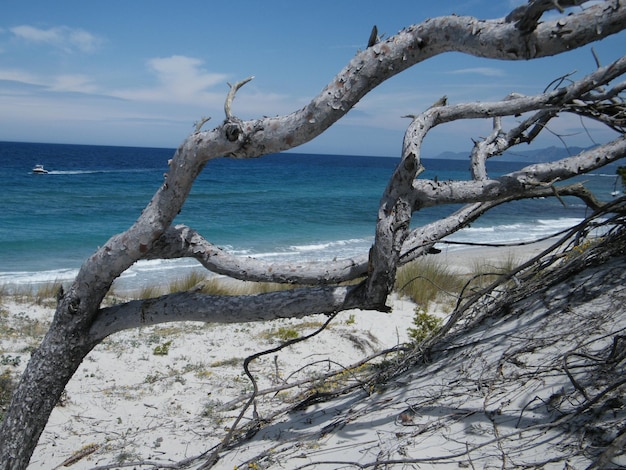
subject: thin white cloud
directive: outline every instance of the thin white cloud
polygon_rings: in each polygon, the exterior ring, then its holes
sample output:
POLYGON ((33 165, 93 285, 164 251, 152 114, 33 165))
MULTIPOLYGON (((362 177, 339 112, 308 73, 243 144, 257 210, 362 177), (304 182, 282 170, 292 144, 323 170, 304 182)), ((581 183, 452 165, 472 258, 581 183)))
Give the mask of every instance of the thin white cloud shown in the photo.
POLYGON ((462 74, 475 74, 490 77, 502 77, 507 74, 501 69, 496 68, 492 67, 472 67, 474 68, 457 69, 448 73, 461 75, 462 74))
POLYGON ((28 25, 21 25, 9 29, 18 38, 28 42, 49 45, 67 52, 81 51, 82 52, 92 52, 98 48, 102 42, 102 39, 84 30, 77 28, 72 28, 65 26, 61 26, 43 29, 28 25))
POLYGON ((71 74, 46 77, 37 76, 26 71, 18 69, 0 69, 0 80, 16 82, 25 85, 37 86, 49 91, 58 92, 69 92, 90 94, 98 92, 98 88, 92 78, 86 75, 78 74, 71 75, 71 74))
POLYGON ((25 84, 32 85, 43 85, 42 81, 35 76, 29 73, 22 70, 16 69, 0 69, 0 80, 13 81, 25 84))
POLYGON ((165 58, 155 58, 148 61, 149 67, 157 74, 158 78, 165 86, 175 88, 184 87, 190 90, 191 92, 204 90, 217 84, 223 84, 226 78, 225 74, 210 73, 201 68, 203 61, 199 59, 185 56, 176 55, 165 58))
POLYGON ((91 78, 85 75, 77 74, 79 75, 62 75, 55 77, 53 82, 50 86, 51 91, 64 92, 94 93, 98 91, 98 89, 91 78))
POLYGON ((177 55, 171 57, 150 59, 147 63, 149 70, 157 78, 158 86, 148 88, 113 91, 114 96, 133 100, 190 103, 196 104, 203 101, 213 101, 215 94, 208 90, 217 85, 225 85, 227 80, 227 74, 209 72, 202 68, 203 61, 196 58, 177 55))

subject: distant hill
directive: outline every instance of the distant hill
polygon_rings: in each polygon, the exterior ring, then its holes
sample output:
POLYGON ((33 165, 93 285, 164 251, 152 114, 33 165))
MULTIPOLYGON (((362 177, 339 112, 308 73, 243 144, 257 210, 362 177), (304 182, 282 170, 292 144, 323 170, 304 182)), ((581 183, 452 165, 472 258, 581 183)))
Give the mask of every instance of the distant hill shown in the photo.
MULTIPOLYGON (((555 160, 578 154, 582 151, 591 148, 573 147, 566 148, 561 146, 552 146, 546 148, 522 151, 514 151, 506 152, 500 157, 496 157, 500 161, 515 161, 529 163, 541 163, 555 160)), ((452 159, 465 160, 469 159, 469 152, 451 152, 447 151, 431 158, 438 159, 452 159)))

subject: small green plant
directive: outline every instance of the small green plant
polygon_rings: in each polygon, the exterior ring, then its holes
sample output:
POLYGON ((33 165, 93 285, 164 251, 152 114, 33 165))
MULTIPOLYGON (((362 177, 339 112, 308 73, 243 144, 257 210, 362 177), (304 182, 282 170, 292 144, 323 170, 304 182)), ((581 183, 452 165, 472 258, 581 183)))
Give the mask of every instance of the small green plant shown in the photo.
POLYGON ((350 314, 348 318, 345 322, 346 325, 352 325, 356 322, 356 318, 354 314, 350 314))
POLYGON ((168 341, 156 346, 153 351, 153 354, 159 356, 164 356, 169 354, 169 349, 172 343, 172 341, 168 341))
POLYGON ((19 365, 21 361, 21 357, 19 356, 3 355, 0 358, 0 365, 9 365, 15 367, 19 366, 19 365))
POLYGON ((437 332, 442 327, 442 319, 434 315, 427 313, 422 307, 416 307, 413 322, 414 327, 408 327, 408 334, 413 342, 418 343, 423 341, 437 332))
POLYGON ((282 341, 287 341, 293 339, 298 338, 299 334, 298 333, 294 328, 290 327, 279 327, 276 333, 276 337, 282 341))
POLYGON ((582 255, 587 252, 596 245, 604 240, 602 237, 591 239, 585 239, 581 240, 578 244, 572 247, 566 254, 566 258, 569 259, 582 255))
POLYGON ((27 338, 31 340, 36 344, 43 338, 49 327, 49 322, 37 319, 32 319, 23 312, 20 312, 13 315, 10 324, 8 318, 3 315, 0 315, 0 334, 8 336, 19 337, 24 339, 27 338))
POLYGON ((160 380, 162 377, 158 372, 156 373, 147 375, 144 381, 148 384, 153 384, 160 380))
POLYGON ((322 323, 315 321, 304 321, 304 322, 292 325, 276 327, 274 326, 265 331, 260 333, 260 338, 272 342, 276 340, 284 342, 295 339, 301 336, 300 331, 312 329, 312 328, 316 329, 322 326, 322 323))

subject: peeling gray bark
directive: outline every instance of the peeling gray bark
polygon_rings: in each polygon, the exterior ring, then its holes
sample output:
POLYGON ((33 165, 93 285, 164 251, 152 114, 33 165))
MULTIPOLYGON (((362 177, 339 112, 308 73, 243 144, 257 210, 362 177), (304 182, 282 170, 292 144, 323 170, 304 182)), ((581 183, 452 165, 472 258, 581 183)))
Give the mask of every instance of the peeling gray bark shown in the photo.
MULTIPOLYGON (((375 242, 368 260, 347 260, 323 266, 280 266, 272 279, 282 282, 302 282, 321 285, 364 275, 368 278, 360 285, 352 288, 326 287, 231 299, 215 298, 188 293, 101 310, 99 305, 116 278, 138 260, 158 256, 195 256, 209 268, 241 278, 260 280, 271 270, 255 261, 229 259, 190 232, 170 227, 188 195, 195 178, 211 159, 223 157, 249 158, 293 148, 316 137, 347 113, 359 100, 385 80, 430 57, 451 51, 504 60, 523 60, 554 55, 597 40, 626 28, 626 8, 616 1, 606 1, 557 20, 538 23, 538 18, 554 4, 542 1, 526 11, 516 10, 514 18, 491 20, 452 16, 432 19, 413 26, 358 53, 318 96, 303 108, 285 116, 246 121, 234 117, 230 109, 237 85, 229 93, 225 121, 213 130, 192 133, 175 152, 165 180, 137 220, 126 232, 116 235, 84 262, 74 282, 60 297, 51 328, 27 366, 0 428, 0 469, 25 469, 51 412, 66 385, 86 355, 107 334, 149 322, 196 319, 200 321, 253 321, 267 318, 266 305, 273 305, 282 315, 300 316, 315 312, 326 313, 352 307, 385 309, 385 300, 393 284, 396 269, 410 240, 416 254, 416 239, 436 241, 437 225, 428 234, 408 231, 413 211, 436 203, 482 201, 456 217, 456 227, 488 207, 513 197, 522 198, 544 189, 532 185, 549 183, 549 179, 583 172, 624 155, 624 137, 602 148, 607 158, 589 154, 543 167, 531 168, 506 180, 490 180, 481 167, 483 160, 520 141, 521 131, 517 138, 476 150, 476 181, 438 186, 415 179, 420 171, 420 143, 430 128, 447 120, 507 115, 536 109, 550 117, 561 110, 576 112, 575 96, 580 100, 584 91, 548 94, 526 99, 511 98, 500 103, 434 108, 414 118, 406 136, 402 159, 381 200, 375 242)), ((452 232, 455 228, 451 219, 448 227, 438 233, 452 232)), ((603 72, 605 79, 624 64, 603 72)), ((500 132, 493 132, 492 141, 500 139, 500 132)))

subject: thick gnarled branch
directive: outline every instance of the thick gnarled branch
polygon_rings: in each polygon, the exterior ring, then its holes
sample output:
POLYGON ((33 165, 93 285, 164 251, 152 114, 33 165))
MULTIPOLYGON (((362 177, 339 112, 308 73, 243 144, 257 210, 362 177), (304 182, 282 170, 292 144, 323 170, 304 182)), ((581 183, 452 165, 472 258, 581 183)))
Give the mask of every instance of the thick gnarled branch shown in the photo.
MULTIPOLYGON (((245 136, 253 136, 252 140, 243 138, 248 144, 219 155, 232 155, 242 158, 283 151, 305 143, 319 135, 343 116, 370 91, 386 80, 423 61, 440 54, 454 51, 487 58, 506 60, 523 60, 554 55, 621 31, 626 23, 626 7, 611 1, 595 5, 566 17, 542 23, 537 26, 531 41, 513 25, 502 20, 484 20, 463 16, 451 16, 430 19, 418 25, 411 26, 363 51, 359 52, 341 72, 305 107, 289 115, 244 122, 241 127, 245 136)), ((208 132, 195 142, 199 158, 206 159, 216 156, 211 146, 224 137, 219 128, 208 132)))
MULTIPOLYGON (((623 150, 623 141, 617 141, 573 157, 549 164, 533 165, 497 179, 489 179, 486 172, 486 160, 527 139, 522 135, 530 128, 546 124, 559 108, 577 100, 579 96, 588 94, 590 89, 603 85, 625 71, 626 61, 621 59, 609 66, 601 69, 562 89, 544 93, 537 96, 510 96, 501 102, 491 103, 471 103, 428 109, 419 119, 415 116, 406 134, 404 156, 390 183, 381 207, 381 222, 391 212, 394 220, 387 223, 386 233, 402 238, 397 232, 391 233, 401 224, 395 201, 403 194, 409 196, 411 210, 442 204, 471 203, 490 200, 505 201, 537 194, 536 188, 589 171, 621 158, 623 150), (493 134, 475 145, 472 155, 472 181, 439 182, 424 180, 413 181, 417 174, 421 141, 433 126, 465 117, 469 108, 475 110, 472 117, 486 117, 496 112, 500 114, 514 114, 541 106, 550 106, 547 110, 539 111, 508 132, 503 131, 500 120, 496 116, 493 134)), ((326 263, 269 263, 250 258, 235 257, 211 244, 190 228, 179 226, 167 230, 143 259, 162 258, 193 257, 212 272, 244 280, 304 284, 332 284, 356 278, 367 274, 367 261, 362 258, 334 261, 326 263)), ((374 248, 371 255, 378 258, 378 262, 369 261, 369 270, 378 265, 381 272, 390 272, 384 260, 389 259, 389 245, 377 253, 378 248, 374 248)), ((611 89, 598 97, 603 99, 611 93, 611 89)), ((411 218, 405 215, 404 223, 411 218)))
POLYGON ((184 292, 147 300, 134 301, 102 309, 90 330, 90 339, 95 343, 116 332, 131 328, 153 325, 166 322, 181 321, 199 321, 209 323, 242 323, 256 321, 265 321, 283 318, 299 318, 316 314, 330 314, 352 308, 363 307, 356 299, 354 294, 358 287, 326 287, 298 289, 246 296, 221 296, 209 295, 196 292, 184 292))

